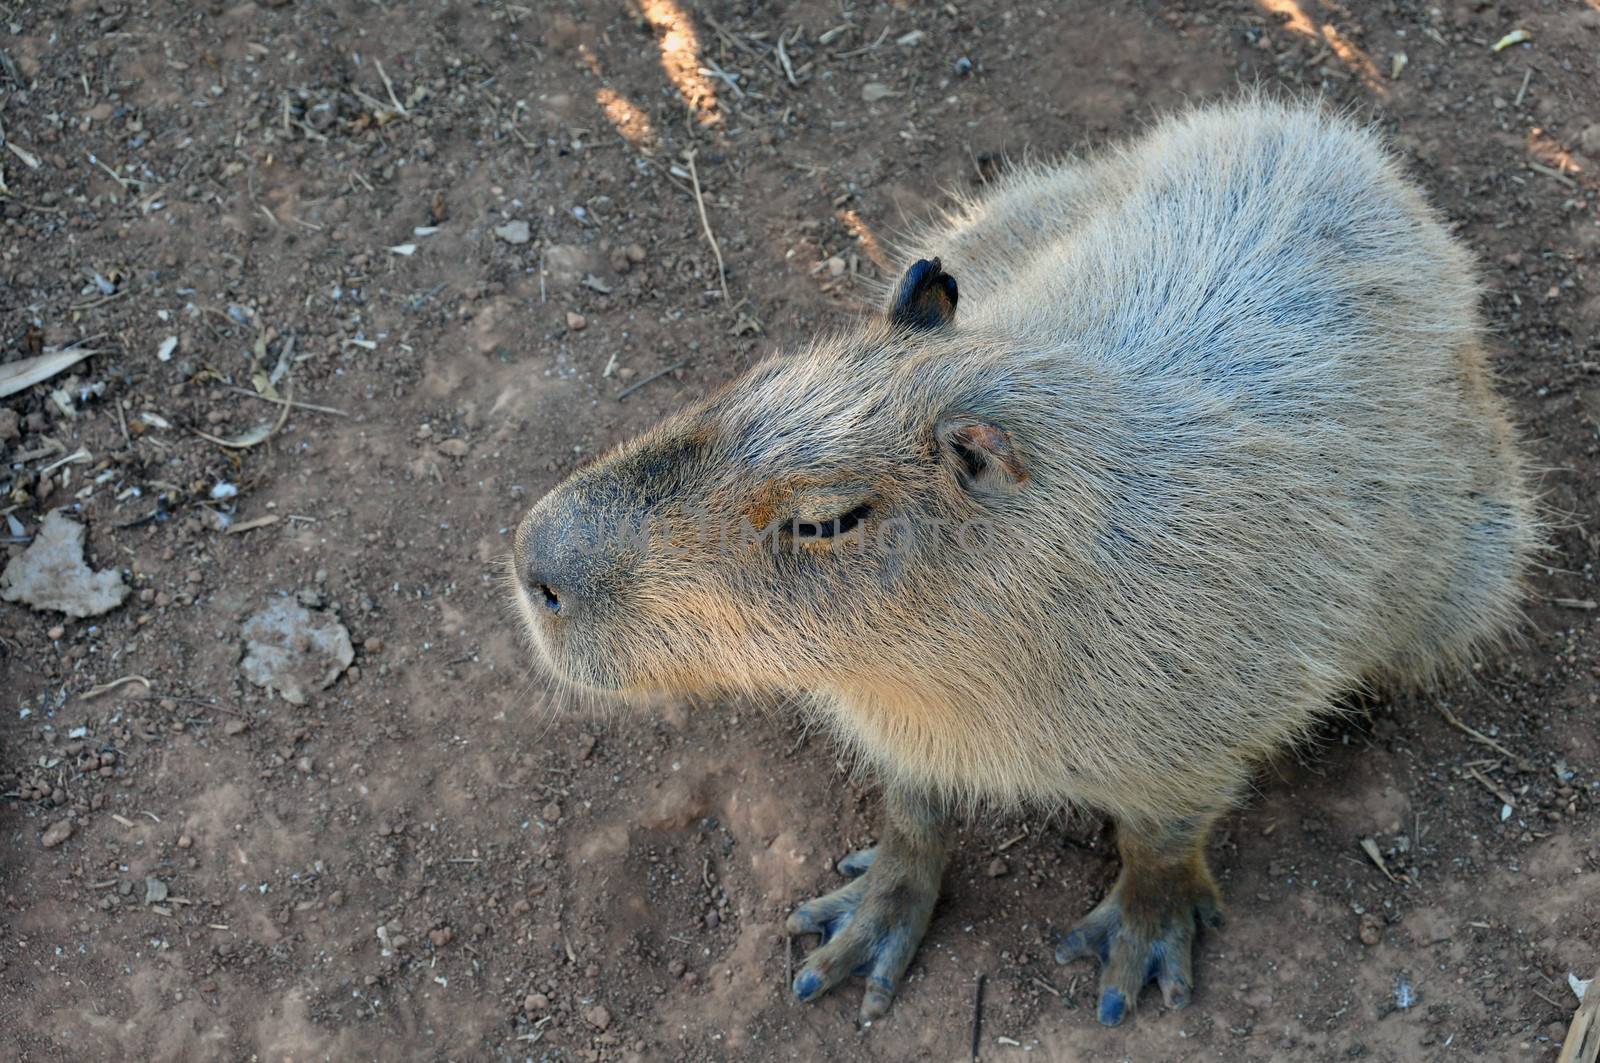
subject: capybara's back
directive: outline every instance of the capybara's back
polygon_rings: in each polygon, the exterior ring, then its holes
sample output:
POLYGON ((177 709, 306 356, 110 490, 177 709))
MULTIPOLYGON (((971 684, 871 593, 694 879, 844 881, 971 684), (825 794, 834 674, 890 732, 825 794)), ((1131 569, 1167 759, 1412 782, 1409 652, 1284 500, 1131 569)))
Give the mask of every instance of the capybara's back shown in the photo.
POLYGON ((882 1015, 927 924, 950 845, 950 810, 979 801, 1047 808, 1086 803, 1116 817, 1124 871, 1107 899, 1063 937, 1057 958, 1097 957, 1104 965, 1098 1016, 1114 1025, 1152 979, 1172 1006, 1188 1002, 1192 936, 1218 915, 1218 891, 1205 866, 1205 839, 1262 758, 1298 738, 1347 691, 1372 683, 1422 682, 1460 665, 1515 625, 1523 575, 1540 538, 1521 457, 1486 368, 1470 262, 1370 132, 1316 109, 1251 99, 1170 119, 1131 145, 1084 163, 1028 168, 914 236, 912 262, 883 313, 758 366, 719 392, 576 474, 531 510, 516 535, 517 596, 534 643, 559 676, 615 691, 796 690, 885 782, 887 818, 879 846, 842 864, 859 879, 796 910, 789 928, 824 935, 793 983, 808 1000, 860 967, 869 973, 863 1017, 882 1015))
POLYGON ((1194 550, 1179 578, 1205 581, 1207 571, 1233 570, 1234 616, 1257 635, 1300 639, 1315 665, 1344 685, 1356 680, 1421 681, 1453 668, 1516 624, 1523 572, 1540 539, 1523 462, 1485 361, 1472 264, 1371 132, 1325 111, 1254 99, 1169 120, 1133 145, 1078 166, 1025 167, 981 199, 964 204, 918 237, 961 282, 963 325, 1072 346, 1063 374, 1092 368, 1126 420, 1103 435, 1102 503, 1121 532, 1108 535, 1107 558, 1134 566, 1133 542, 1163 540, 1194 550))

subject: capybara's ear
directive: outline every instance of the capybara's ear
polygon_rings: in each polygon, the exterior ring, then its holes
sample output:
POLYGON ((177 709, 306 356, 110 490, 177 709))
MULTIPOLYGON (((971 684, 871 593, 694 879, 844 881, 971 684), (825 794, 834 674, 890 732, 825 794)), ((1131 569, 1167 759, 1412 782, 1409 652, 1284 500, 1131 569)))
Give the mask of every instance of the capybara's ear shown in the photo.
POLYGON ((940 260, 936 258, 929 260, 918 260, 908 269, 895 294, 889 313, 892 322, 899 327, 915 330, 933 329, 949 324, 954 315, 958 298, 958 288, 954 278, 941 270, 940 260))
POLYGON ((942 458, 951 464, 962 486, 975 493, 1004 494, 1018 490, 1028 479, 1028 471, 1008 432, 998 425, 957 413, 941 419, 935 429, 942 458))

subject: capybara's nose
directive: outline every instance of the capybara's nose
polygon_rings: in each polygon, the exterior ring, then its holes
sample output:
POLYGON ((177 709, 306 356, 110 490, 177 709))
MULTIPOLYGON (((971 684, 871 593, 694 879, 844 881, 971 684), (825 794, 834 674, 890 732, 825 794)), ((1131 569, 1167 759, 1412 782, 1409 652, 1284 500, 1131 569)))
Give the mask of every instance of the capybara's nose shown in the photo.
POLYGON ((612 568, 604 554, 605 539, 598 535, 586 507, 577 500, 530 514, 522 535, 522 564, 520 577, 529 600, 536 612, 570 621, 588 611, 603 594, 604 573, 612 568))
POLYGON ((569 619, 576 613, 583 597, 582 559, 560 527, 548 522, 541 522, 530 529, 527 539, 528 555, 521 576, 528 597, 536 611, 569 619))

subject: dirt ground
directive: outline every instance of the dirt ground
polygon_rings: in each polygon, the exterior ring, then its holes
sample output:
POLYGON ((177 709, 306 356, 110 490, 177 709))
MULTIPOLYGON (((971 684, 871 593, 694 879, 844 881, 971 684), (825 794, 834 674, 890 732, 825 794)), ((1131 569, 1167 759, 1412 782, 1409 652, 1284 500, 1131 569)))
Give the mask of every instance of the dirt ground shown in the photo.
POLYGON ((81 344, 95 354, 0 403, 0 563, 20 555, 50 509, 86 525, 90 564, 126 574, 127 601, 88 620, 0 602, 0 1056, 13 1059, 962 1059, 968 1055, 980 976, 984 1059, 1554 1059, 1576 1001, 1566 979, 1600 964, 1600 535, 1600 7, 1594 0, 1170 3, 536 0, 506 2, 0 0, 0 363, 81 344), (1093 147, 1179 105, 1256 83, 1330 98, 1376 120, 1481 262, 1498 369, 1526 430, 1554 528, 1523 644, 1430 696, 1376 703, 1262 774, 1255 799, 1227 820, 1211 855, 1233 909, 1229 928, 1203 939, 1193 1007, 1166 1013, 1153 992, 1123 1029, 1095 1024, 1091 969, 1055 965, 1051 937, 1097 901, 1116 868, 1099 820, 968 822, 934 925, 888 1019, 858 1030, 859 987, 792 1006, 781 920, 795 903, 835 885, 832 861, 871 838, 875 803, 823 740, 770 704, 666 704, 650 718, 552 704, 520 644, 495 567, 524 508, 577 463, 855 307, 892 263, 879 241, 1019 154, 1093 147), (295 601, 352 637, 354 664, 295 706, 244 678, 243 622, 268 603, 295 601), (280 421, 266 393, 300 402, 267 441, 242 449, 213 444, 280 421), (697 181, 726 272, 726 293, 694 199, 697 181))

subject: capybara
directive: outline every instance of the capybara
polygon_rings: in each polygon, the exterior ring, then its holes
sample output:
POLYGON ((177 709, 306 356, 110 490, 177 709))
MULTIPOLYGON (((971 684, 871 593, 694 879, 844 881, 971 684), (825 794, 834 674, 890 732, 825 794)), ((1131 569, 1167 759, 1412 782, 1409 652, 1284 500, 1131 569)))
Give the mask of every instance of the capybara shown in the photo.
POLYGON ((1073 805, 1113 817, 1123 866, 1110 895, 1061 936, 1057 959, 1100 961, 1099 1020, 1120 1023, 1149 981, 1174 1008, 1190 1000, 1194 935, 1220 918, 1219 893, 1205 861, 1206 838, 1263 758, 1294 743, 1351 691, 1447 676, 1516 626, 1526 566, 1541 540, 1524 461, 1487 366, 1472 263, 1373 132, 1326 110, 1252 96, 1183 113, 1090 160, 1023 167, 910 237, 904 275, 878 312, 761 363, 720 390, 572 475, 529 510, 514 538, 513 592, 537 653, 561 681, 626 697, 657 693, 792 693, 878 776, 887 809, 877 845, 840 862, 852 881, 792 913, 789 931, 822 935, 792 985, 808 1001, 857 971, 867 976, 862 1019, 883 1015, 929 923, 950 849, 951 818, 981 806, 1051 813, 1073 805))

